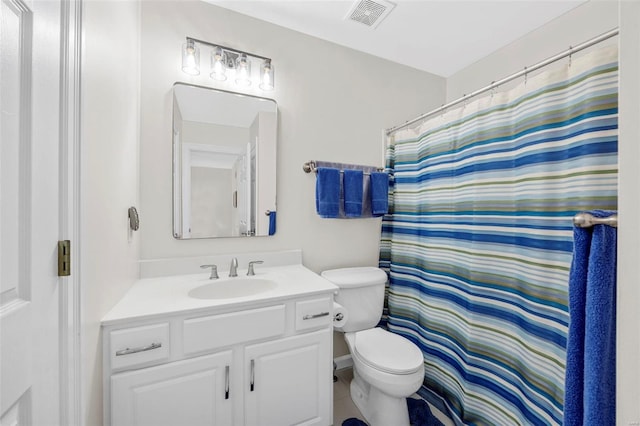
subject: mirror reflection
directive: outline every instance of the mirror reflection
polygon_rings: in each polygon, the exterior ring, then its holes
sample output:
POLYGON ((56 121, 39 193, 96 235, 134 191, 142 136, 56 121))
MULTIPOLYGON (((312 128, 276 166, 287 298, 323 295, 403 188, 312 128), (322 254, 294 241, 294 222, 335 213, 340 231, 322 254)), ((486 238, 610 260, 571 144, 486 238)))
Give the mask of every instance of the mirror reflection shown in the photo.
POLYGON ((175 238, 182 239, 248 236, 266 236, 275 234, 277 106, 274 100, 218 90, 176 82, 173 89, 173 231, 175 238))

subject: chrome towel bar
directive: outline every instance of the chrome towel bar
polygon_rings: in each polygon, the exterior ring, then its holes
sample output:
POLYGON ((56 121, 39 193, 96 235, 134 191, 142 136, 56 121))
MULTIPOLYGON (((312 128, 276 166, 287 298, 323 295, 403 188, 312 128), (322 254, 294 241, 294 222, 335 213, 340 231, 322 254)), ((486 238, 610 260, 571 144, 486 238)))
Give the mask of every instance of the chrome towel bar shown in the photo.
MULTIPOLYGON (((317 166, 316 161, 312 160, 304 163, 302 168, 305 173, 317 173, 317 166)), ((352 166, 348 168, 359 169, 361 168, 370 170, 374 169, 381 172, 385 169, 379 167, 373 166, 367 166, 351 165, 335 163, 335 167, 342 166, 352 166)), ((369 175, 369 172, 363 172, 364 175, 369 175)), ((340 171, 342 174, 344 170, 341 169, 340 171)))
POLYGON ((618 224, 618 215, 614 214, 608 217, 604 218, 599 218, 585 212, 581 212, 574 216, 573 221, 574 226, 582 228, 587 228, 595 225, 602 224, 617 228, 618 224))

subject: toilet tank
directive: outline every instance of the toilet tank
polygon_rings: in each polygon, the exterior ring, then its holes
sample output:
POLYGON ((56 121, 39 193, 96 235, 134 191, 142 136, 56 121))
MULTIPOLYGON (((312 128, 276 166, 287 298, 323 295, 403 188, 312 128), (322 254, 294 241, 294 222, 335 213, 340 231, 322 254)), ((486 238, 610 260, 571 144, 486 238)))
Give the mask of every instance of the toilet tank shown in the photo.
POLYGON ((348 319, 343 328, 343 332, 359 331, 375 327, 381 318, 384 302, 385 284, 387 280, 387 274, 379 268, 369 267, 355 267, 323 271, 320 275, 340 288, 334 300, 347 309, 348 319))

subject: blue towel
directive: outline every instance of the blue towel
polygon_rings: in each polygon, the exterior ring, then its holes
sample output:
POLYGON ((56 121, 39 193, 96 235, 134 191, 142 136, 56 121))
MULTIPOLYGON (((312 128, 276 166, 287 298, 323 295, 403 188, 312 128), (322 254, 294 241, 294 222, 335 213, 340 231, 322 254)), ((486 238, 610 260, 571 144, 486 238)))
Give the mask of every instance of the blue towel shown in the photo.
POLYGON ((269 214, 269 228, 268 235, 274 235, 276 231, 276 211, 270 211, 269 214))
MULTIPOLYGON (((616 361, 616 295, 617 229, 606 225, 596 225, 590 228, 574 228, 574 251, 569 280, 569 304, 570 320, 568 336, 565 384, 564 426, 616 425, 615 387, 616 381, 615 365, 616 361)), ((615 212, 597 210, 589 213, 596 217, 607 217, 615 212)))
POLYGON ((335 218, 339 216, 340 204, 340 191, 341 187, 340 182, 340 172, 338 169, 321 167, 317 168, 316 191, 316 209, 318 214, 324 218, 335 218))
POLYGON ((359 217, 362 215, 363 197, 363 174, 362 170, 344 170, 343 175, 344 205, 345 217, 359 217))
POLYGON ((370 175, 370 186, 371 206, 372 216, 380 216, 386 214, 388 211, 388 198, 389 178, 387 173, 379 172, 372 172, 370 175))

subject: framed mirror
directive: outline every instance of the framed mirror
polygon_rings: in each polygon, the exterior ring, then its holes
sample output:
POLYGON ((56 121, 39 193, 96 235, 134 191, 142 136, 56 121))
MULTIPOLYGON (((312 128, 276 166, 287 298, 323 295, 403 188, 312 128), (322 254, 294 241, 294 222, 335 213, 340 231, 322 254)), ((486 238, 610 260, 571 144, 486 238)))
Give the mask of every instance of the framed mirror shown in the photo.
POLYGON ((277 103, 271 99, 224 91, 182 83, 175 83, 173 89, 173 236, 179 239, 261 236, 273 235, 275 231, 276 203, 277 103))

